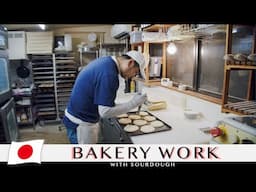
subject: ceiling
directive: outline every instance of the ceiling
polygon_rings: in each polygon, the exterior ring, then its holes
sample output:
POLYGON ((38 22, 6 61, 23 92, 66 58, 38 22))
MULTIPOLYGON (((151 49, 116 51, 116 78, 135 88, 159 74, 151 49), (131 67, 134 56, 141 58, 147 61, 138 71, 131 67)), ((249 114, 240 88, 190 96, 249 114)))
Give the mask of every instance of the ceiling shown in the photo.
MULTIPOLYGON (((38 24, 2 24, 9 30, 14 30, 31 31, 41 31, 40 26, 39 28, 38 24)), ((46 24, 46 30, 52 30, 60 28, 64 28, 79 27, 86 27, 94 25, 95 26, 100 26, 100 24, 46 24)))

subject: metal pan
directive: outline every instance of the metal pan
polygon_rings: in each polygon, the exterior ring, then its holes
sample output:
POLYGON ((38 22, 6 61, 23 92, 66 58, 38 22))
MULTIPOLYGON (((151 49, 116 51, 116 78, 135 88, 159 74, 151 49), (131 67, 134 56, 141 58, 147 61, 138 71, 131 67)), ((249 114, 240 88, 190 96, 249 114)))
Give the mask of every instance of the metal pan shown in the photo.
MULTIPOLYGON (((157 119, 155 120, 161 121, 164 125, 162 127, 158 127, 152 132, 146 133, 139 130, 138 130, 134 132, 130 132, 130 133, 123 131, 129 136, 133 136, 146 134, 150 134, 158 132, 167 131, 171 130, 172 128, 172 127, 152 114, 150 112, 146 111, 149 115, 154 117, 157 119)), ((123 130, 125 126, 126 125, 121 124, 118 122, 118 118, 113 118, 113 123, 118 127, 123 130)), ((133 114, 137 114, 137 112, 129 112, 126 114, 130 115, 133 114)))

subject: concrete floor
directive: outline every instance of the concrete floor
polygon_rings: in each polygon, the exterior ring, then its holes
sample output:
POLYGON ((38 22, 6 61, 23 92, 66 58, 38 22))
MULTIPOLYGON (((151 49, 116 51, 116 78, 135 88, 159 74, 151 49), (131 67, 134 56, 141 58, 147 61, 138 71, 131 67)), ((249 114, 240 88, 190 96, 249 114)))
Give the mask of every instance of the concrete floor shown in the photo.
POLYGON ((63 125, 58 123, 53 123, 55 124, 46 124, 42 126, 38 124, 36 124, 35 128, 31 127, 27 127, 19 128, 19 141, 24 141, 38 139, 45 139, 44 144, 69 144, 69 142, 66 133, 66 129, 63 125))

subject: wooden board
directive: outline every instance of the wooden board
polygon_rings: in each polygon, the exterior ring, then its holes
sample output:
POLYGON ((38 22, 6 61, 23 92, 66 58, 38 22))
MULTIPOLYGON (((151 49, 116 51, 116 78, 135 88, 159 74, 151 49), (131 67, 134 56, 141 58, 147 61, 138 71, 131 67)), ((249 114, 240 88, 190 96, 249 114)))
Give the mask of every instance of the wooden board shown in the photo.
POLYGON ((231 110, 236 111, 240 113, 247 114, 255 114, 256 112, 256 102, 254 101, 242 101, 244 102, 239 102, 235 103, 225 104, 224 107, 231 110))

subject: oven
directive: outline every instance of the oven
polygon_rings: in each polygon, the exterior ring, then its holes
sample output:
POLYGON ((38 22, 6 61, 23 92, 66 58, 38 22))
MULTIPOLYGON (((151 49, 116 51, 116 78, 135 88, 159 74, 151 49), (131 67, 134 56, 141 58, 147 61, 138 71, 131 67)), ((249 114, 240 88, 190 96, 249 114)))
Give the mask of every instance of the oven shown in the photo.
POLYGON ((11 141, 16 141, 18 138, 18 131, 15 113, 15 103, 13 98, 12 98, 6 102, 0 109, 0 143, 11 143, 11 141))
POLYGON ((0 49, 7 50, 8 48, 8 36, 7 29, 4 27, 0 25, 0 49))
POLYGON ((12 92, 10 82, 9 66, 8 53, 6 50, 0 50, 0 104, 5 102, 12 97, 12 92))
POLYGON ((0 25, 0 143, 11 143, 11 141, 16 141, 18 138, 18 133, 17 122, 15 112, 15 104, 14 100, 12 96, 12 93, 9 68, 9 60, 7 46, 7 31, 4 27, 0 25))

